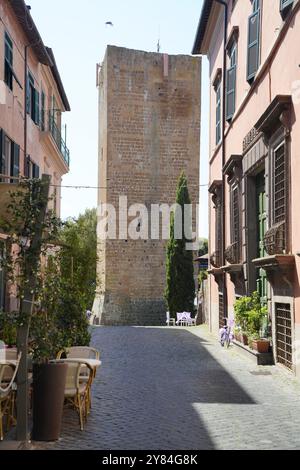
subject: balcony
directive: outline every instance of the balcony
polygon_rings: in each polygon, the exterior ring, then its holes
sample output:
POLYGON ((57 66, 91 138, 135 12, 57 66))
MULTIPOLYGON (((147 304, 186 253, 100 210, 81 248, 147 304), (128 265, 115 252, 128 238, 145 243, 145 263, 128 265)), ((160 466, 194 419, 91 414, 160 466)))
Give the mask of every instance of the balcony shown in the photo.
POLYGON ((221 268, 222 263, 221 259, 221 255, 220 251, 215 251, 210 257, 210 264, 215 268, 221 268))
POLYGON ((240 263, 240 246, 238 242, 236 242, 231 245, 225 250, 225 257, 226 261, 232 265, 235 265, 240 263))
POLYGON ((45 134, 49 133, 54 141, 55 145, 63 159, 68 168, 70 167, 70 152, 66 144, 64 139, 62 137, 61 130, 57 124, 55 120, 54 116, 52 112, 48 112, 48 123, 44 122, 42 125, 42 130, 45 134))

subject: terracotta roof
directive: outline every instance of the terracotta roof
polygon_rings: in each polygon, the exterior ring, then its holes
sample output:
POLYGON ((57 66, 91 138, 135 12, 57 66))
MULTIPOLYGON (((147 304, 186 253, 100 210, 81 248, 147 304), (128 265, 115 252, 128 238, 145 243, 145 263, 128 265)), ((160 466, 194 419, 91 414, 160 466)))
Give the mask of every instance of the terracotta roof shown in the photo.
POLYGON ((39 32, 33 20, 29 10, 24 0, 10 0, 10 5, 15 14, 17 19, 28 39, 28 44, 33 44, 32 47, 38 59, 41 63, 45 65, 51 66, 53 65, 39 32))
POLYGON ((71 110, 69 102, 58 70, 53 52, 51 48, 46 47, 34 22, 29 9, 24 0, 10 0, 10 5, 17 19, 28 39, 28 45, 32 45, 32 48, 39 62, 50 67, 66 110, 67 111, 71 110))
POLYGON ((210 15, 212 8, 214 0, 204 0, 204 1, 201 13, 198 27, 194 44, 192 52, 192 54, 200 54, 200 51, 205 34, 210 15))
POLYGON ((53 64, 51 67, 52 72, 58 88, 61 97, 66 111, 71 111, 70 105, 63 85, 55 60, 54 54, 51 48, 46 47, 47 52, 53 64))

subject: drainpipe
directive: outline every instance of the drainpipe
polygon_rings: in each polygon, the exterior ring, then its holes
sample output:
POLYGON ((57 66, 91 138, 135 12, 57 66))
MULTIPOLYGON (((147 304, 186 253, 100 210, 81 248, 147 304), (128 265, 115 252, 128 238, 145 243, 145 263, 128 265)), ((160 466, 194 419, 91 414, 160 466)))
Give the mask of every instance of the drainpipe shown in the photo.
POLYGON ((25 56, 24 63, 24 85, 25 83, 24 90, 25 90, 24 95, 24 169, 25 167, 27 155, 27 97, 28 89, 27 91, 28 83, 27 77, 28 61, 28 49, 31 45, 26 45, 25 47, 25 51, 24 58, 25 56))
MULTIPOLYGON (((222 103, 222 169, 226 162, 226 144, 225 140, 226 122, 226 71, 227 57, 226 46, 227 40, 228 18, 228 5, 226 1, 220 0, 214 0, 218 3, 224 7, 224 39, 223 62, 223 87, 222 94, 223 92, 222 103)), ((226 178, 222 171, 222 249, 221 260, 223 267, 225 264, 225 259, 226 237, 226 206, 225 202, 226 198, 226 178)), ((227 280, 225 272, 224 274, 223 280, 224 284, 223 290, 224 302, 224 317, 228 318, 228 311, 227 280)))

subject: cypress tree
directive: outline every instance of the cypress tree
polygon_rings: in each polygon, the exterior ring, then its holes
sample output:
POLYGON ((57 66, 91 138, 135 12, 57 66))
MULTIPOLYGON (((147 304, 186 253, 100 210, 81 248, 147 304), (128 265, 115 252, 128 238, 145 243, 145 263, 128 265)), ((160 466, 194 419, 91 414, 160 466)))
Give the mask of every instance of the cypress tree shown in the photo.
POLYGON ((172 213, 170 228, 170 239, 167 248, 166 275, 166 286, 165 297, 170 315, 176 318, 176 314, 183 311, 194 313, 195 284, 194 279, 194 273, 193 252, 186 249, 186 244, 192 241, 186 238, 184 231, 185 218, 184 213, 184 206, 190 202, 187 179, 183 171, 178 182, 176 196, 176 203, 181 206, 182 212, 182 235, 181 239, 175 239, 175 217, 172 213))

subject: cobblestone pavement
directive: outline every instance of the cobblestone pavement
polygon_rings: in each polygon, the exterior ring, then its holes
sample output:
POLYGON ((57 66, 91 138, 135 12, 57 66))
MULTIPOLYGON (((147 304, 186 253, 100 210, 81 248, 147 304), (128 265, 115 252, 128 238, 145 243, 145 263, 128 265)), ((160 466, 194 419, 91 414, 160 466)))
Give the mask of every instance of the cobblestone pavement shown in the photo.
POLYGON ((84 432, 80 432, 76 415, 72 410, 65 410, 62 437, 58 443, 49 445, 49 449, 154 450, 251 449, 300 449, 300 384, 292 375, 276 367, 257 367, 233 350, 223 350, 205 328, 143 328, 118 327, 93 329, 93 345, 100 350, 103 363, 93 387, 93 408, 84 432))

